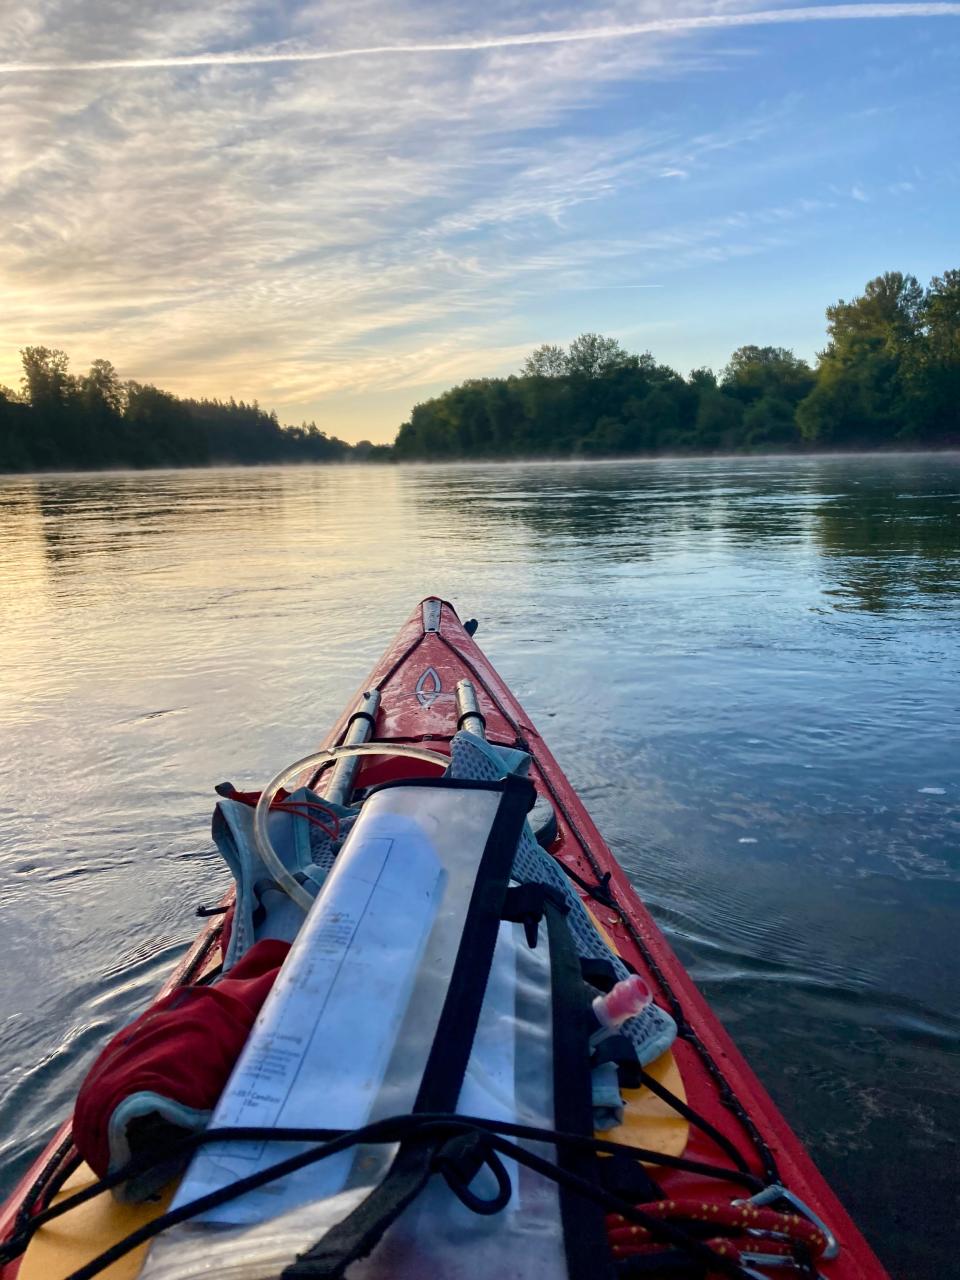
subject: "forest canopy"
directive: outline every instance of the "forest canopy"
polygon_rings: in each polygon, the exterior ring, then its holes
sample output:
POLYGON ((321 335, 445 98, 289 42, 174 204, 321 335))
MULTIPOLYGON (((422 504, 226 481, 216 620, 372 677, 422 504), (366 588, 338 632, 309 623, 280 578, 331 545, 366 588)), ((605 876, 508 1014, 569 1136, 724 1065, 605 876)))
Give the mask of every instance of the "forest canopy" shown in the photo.
POLYGON ((415 407, 393 445, 396 459, 540 457, 605 457, 666 453, 765 452, 808 449, 938 447, 960 444, 960 270, 935 277, 925 291, 913 276, 890 272, 869 282, 862 295, 827 308, 828 340, 814 367, 783 347, 747 345, 738 348, 718 375, 708 368, 694 369, 686 378, 648 353, 631 354, 615 339, 592 333, 582 334, 566 348, 548 343, 531 352, 517 376, 471 380, 415 407))
POLYGON ((268 413, 255 402, 179 398, 150 384, 121 380, 109 360, 95 360, 86 375, 72 375, 65 352, 36 345, 21 350, 23 373, 20 392, 0 386, 0 471, 121 467, 141 468, 288 462, 328 462, 365 459, 379 451, 367 441, 353 446, 320 430, 313 422, 296 427, 282 427, 275 413, 268 413))
POLYGON ((867 283, 862 295, 827 307, 827 342, 814 367, 782 346, 739 346, 720 373, 701 367, 684 376, 647 353, 630 353, 615 338, 584 332, 566 347, 548 343, 535 348, 516 375, 470 380, 416 406, 392 446, 350 445, 309 423, 287 428, 255 402, 180 398, 149 384, 121 380, 110 361, 95 360, 86 374, 74 375, 64 352, 37 345, 23 349, 21 389, 0 388, 0 471, 378 460, 430 460, 581 457, 960 446, 960 269, 933 278, 925 290, 913 276, 891 271, 867 283))

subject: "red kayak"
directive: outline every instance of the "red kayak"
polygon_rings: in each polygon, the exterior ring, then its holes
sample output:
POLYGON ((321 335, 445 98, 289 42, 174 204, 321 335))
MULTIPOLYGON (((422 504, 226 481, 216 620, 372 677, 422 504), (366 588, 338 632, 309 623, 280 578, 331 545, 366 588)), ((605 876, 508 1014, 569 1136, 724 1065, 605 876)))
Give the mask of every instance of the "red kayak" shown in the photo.
MULTIPOLYGON (((474 624, 463 624, 450 604, 431 596, 415 609, 324 744, 387 744, 379 754, 339 758, 309 779, 319 795, 355 804, 386 784, 440 775, 438 764, 389 754, 389 745, 415 747, 447 755, 457 731, 475 732, 494 745, 530 754, 529 779, 537 790, 538 842, 565 872, 597 928, 617 956, 647 984, 657 1005, 675 1021, 678 1033, 670 1049, 647 1066, 637 1087, 625 1088, 626 1111, 618 1126, 600 1137, 645 1151, 643 1168, 656 1173, 657 1197, 644 1196, 634 1215, 616 1213, 608 1196, 604 1222, 615 1275, 714 1275, 704 1256, 684 1267, 669 1229, 683 1230, 725 1259, 726 1274, 771 1278, 795 1273, 831 1280, 880 1280, 885 1271, 677 959, 524 710, 473 639, 474 624)), ((83 1263, 160 1211, 154 1207, 119 1205, 107 1196, 41 1226, 22 1253, 0 1266, 0 1280, 59 1280, 79 1271, 83 1263)), ((0 1212, 0 1241, 23 1239, 25 1224, 63 1197, 95 1180, 74 1146, 67 1122, 28 1172, 0 1212)), ((222 914, 213 916, 157 999, 214 973, 221 960, 222 914)), ((144 1249, 117 1260, 103 1274, 115 1277, 140 1275, 144 1249)))

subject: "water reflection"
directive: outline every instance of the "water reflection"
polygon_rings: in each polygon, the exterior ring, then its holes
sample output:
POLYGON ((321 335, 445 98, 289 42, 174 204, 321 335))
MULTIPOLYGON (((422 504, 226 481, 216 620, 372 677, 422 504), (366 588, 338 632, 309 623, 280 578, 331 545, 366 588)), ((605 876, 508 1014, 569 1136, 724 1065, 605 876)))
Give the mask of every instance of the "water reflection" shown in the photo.
MULTIPOLYGON (((433 517, 450 526, 452 534, 496 545, 508 531, 528 540, 533 553, 553 556, 573 542, 584 552, 627 563, 690 549, 796 549, 813 543, 832 605, 880 611, 910 602, 912 595, 953 596, 960 588, 960 467, 955 455, 927 463, 913 458, 798 460, 787 463, 739 461, 492 467, 365 469, 371 519, 386 489, 393 500, 401 499, 416 520, 433 517)), ((28 561, 39 546, 52 569, 78 569, 109 554, 139 554, 152 539, 201 537, 211 520, 220 523, 226 507, 254 545, 281 536, 289 499, 302 517, 302 493, 291 494, 290 475, 273 470, 18 478, 0 482, 0 544, 28 561)), ((332 484, 310 486, 312 523, 317 533, 330 533, 342 515, 335 481, 351 470, 349 489, 357 487, 356 470, 343 468, 327 472, 332 484)), ((5 562, 0 587, 8 596, 19 591, 17 566, 5 562)))
POLYGON ((837 580, 833 589, 837 607, 844 608, 845 598, 856 607, 878 612, 893 608, 915 606, 918 596, 956 598, 960 590, 960 498, 955 475, 951 484, 949 474, 912 472, 891 477, 895 484, 880 484, 875 477, 849 482, 846 488, 817 509, 816 538, 837 580))
POLYGON ((570 464, 541 468, 450 468, 412 472, 407 484, 419 509, 438 510, 459 530, 495 543, 507 526, 529 532, 538 553, 552 556, 566 543, 577 542, 581 552, 626 562, 668 554, 687 542, 699 550, 709 547, 791 549, 811 545, 822 558, 821 570, 834 608, 856 607, 877 612, 910 603, 913 595, 954 597, 960 589, 960 461, 955 454, 937 458, 825 459, 776 462, 619 463, 586 467, 570 464))
POLYGON ((89 557, 100 558, 106 553, 138 553, 150 539, 168 536, 172 528, 182 537, 200 536, 210 517, 219 517, 226 505, 248 524, 252 535, 260 527, 266 535, 277 519, 282 488, 277 477, 269 472, 217 471, 205 473, 149 473, 145 475, 47 478, 33 480, 27 502, 37 513, 46 554, 53 567, 77 568, 82 572, 89 557))

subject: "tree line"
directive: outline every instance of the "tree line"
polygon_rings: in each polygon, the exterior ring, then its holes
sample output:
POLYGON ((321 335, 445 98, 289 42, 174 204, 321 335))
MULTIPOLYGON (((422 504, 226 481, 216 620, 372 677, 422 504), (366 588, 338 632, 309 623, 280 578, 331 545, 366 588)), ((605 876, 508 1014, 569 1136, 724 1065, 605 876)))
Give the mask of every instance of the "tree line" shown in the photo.
POLYGON ((38 346, 23 349, 21 390, 0 387, 0 471, 273 463, 535 457, 609 457, 666 453, 756 452, 825 449, 960 446, 960 270, 934 277, 925 290, 913 276, 891 271, 867 283, 862 295, 827 308, 828 343, 813 366, 784 347, 741 346, 718 374, 706 367, 684 376, 647 353, 631 354, 615 339, 585 332, 566 348, 548 343, 535 349, 515 376, 470 380, 416 406, 391 446, 351 445, 309 423, 287 428, 255 402, 179 398, 152 385, 122 380, 109 360, 95 360, 86 375, 72 375, 65 352, 38 346))
POLYGON ((267 412, 255 402, 177 397, 152 385, 121 380, 109 360, 95 360, 86 375, 72 375, 65 352, 36 345, 22 350, 22 389, 18 392, 0 386, 0 471, 64 469, 137 468, 292 462, 336 462, 366 459, 389 451, 365 441, 353 446, 319 429, 313 421, 297 427, 282 427, 275 412, 267 412))
POLYGON ((694 369, 686 378, 648 353, 631 355, 616 339, 585 332, 566 348, 546 343, 532 352, 518 375, 469 381, 417 406, 396 437, 392 456, 399 460, 520 457, 605 457, 667 453, 713 453, 960 445, 960 270, 935 277, 924 290, 913 276, 891 271, 869 282, 862 295, 827 308, 828 342, 814 367, 785 348, 747 345, 737 349, 719 375, 709 368, 694 369))

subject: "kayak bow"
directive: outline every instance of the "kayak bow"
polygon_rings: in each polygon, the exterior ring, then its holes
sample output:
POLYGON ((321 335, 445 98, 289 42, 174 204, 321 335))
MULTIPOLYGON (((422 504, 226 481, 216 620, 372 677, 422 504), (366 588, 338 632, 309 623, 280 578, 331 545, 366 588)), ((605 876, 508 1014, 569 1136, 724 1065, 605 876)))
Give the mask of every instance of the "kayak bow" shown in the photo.
MULTIPOLYGON (((373 789, 426 775, 436 779, 458 732, 530 756, 529 776, 538 796, 530 818, 540 844, 566 874, 606 943, 643 981, 679 1029, 674 1043, 622 1090, 626 1104, 621 1123, 597 1136, 645 1152, 643 1167, 655 1175, 658 1199, 646 1197, 633 1217, 608 1210, 605 1225, 613 1274, 711 1275, 704 1261, 689 1269, 655 1270, 676 1225, 729 1260, 729 1274, 762 1277, 783 1274, 782 1267, 828 1280, 883 1280, 885 1271, 678 960, 527 715, 473 639, 474 624, 462 624, 451 604, 431 596, 416 608, 327 738, 325 747, 342 750, 305 759, 273 780, 257 810, 263 832, 273 794, 294 777, 337 807, 367 799, 373 789)), ((41 1227, 24 1254, 0 1263, 1 1280, 60 1280, 163 1209, 165 1203, 131 1206, 104 1197, 41 1227)), ((95 1181, 92 1172, 80 1163, 68 1123, 61 1128, 0 1210, 0 1240, 9 1241, 57 1198, 95 1181)), ((212 917, 158 997, 215 974, 220 958, 222 914, 212 917)), ((115 1278, 140 1274, 143 1248, 115 1262, 105 1274, 115 1278)), ((313 899, 294 881, 307 906, 313 899)), ((570 1277, 578 1270, 566 1253, 570 1277)))

